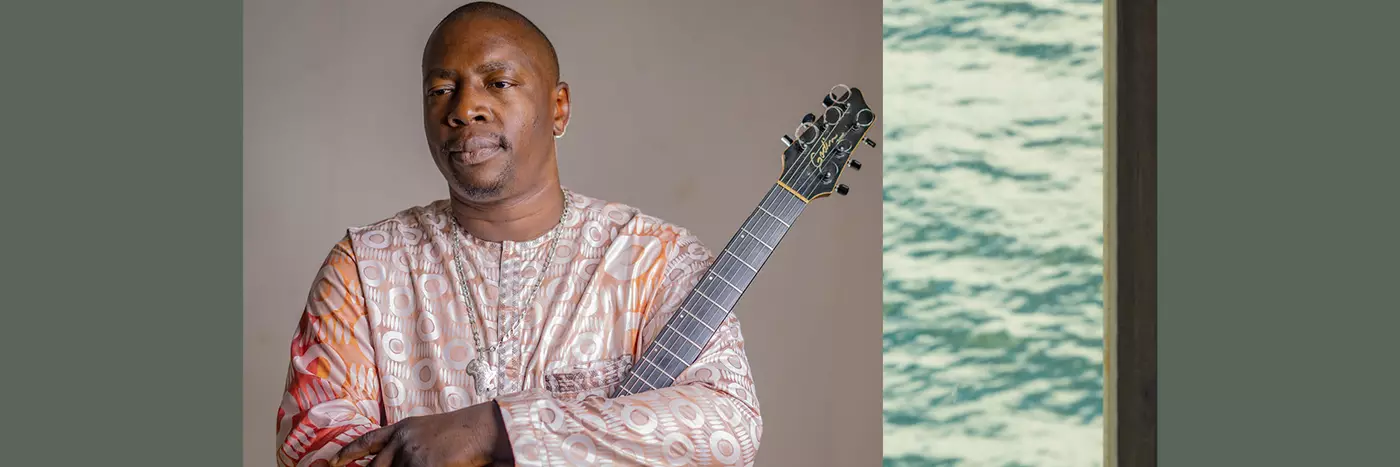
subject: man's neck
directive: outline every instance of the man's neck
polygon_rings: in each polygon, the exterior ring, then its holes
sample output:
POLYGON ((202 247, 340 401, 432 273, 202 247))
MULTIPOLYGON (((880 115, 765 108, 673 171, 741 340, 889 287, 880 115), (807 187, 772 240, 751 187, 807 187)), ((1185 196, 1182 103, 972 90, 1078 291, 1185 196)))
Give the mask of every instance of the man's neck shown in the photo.
POLYGON ((557 182, 541 184, 524 192, 491 202, 481 203, 460 200, 455 197, 451 198, 451 206, 455 217, 460 226, 473 237, 492 242, 513 241, 528 241, 545 235, 559 223, 564 207, 564 201, 560 186, 557 182))

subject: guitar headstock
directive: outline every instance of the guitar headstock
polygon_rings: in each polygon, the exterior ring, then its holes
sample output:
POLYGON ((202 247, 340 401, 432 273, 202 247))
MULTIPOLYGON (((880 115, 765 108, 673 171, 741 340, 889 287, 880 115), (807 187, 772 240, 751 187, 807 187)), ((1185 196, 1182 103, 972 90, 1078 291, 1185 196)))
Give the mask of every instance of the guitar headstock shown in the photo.
POLYGON ((824 109, 820 115, 808 113, 796 129, 795 139, 785 136, 781 139, 787 147, 783 154, 783 167, 779 183, 807 202, 827 196, 834 192, 844 195, 850 190, 846 185, 837 183, 846 168, 860 170, 861 164, 851 156, 861 142, 873 147, 876 143, 864 137, 877 116, 865 101, 859 89, 837 84, 823 99, 824 109))

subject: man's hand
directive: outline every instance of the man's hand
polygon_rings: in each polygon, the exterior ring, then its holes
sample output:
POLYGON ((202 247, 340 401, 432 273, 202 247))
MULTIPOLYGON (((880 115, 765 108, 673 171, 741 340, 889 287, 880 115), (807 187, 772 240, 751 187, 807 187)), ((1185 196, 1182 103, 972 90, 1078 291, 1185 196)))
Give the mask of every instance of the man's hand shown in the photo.
POLYGON ((510 465, 511 450, 509 441, 498 405, 493 401, 442 414, 407 418, 395 424, 367 433, 344 447, 330 463, 334 466, 343 466, 372 454, 376 456, 368 467, 477 467, 504 464, 510 465))

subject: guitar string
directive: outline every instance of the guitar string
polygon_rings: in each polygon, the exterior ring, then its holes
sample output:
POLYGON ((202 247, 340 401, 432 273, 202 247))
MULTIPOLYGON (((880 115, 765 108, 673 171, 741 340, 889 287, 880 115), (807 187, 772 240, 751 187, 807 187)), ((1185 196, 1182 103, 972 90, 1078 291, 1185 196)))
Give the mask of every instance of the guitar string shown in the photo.
MULTIPOLYGON (((705 320, 705 313, 691 309, 695 307, 691 302, 700 302, 693 298, 698 292, 703 300, 710 295, 719 295, 724 302, 732 302, 728 308, 716 303, 710 304, 715 306, 720 314, 727 315, 733 312, 732 308, 736 307, 744 292, 753 281, 757 279, 758 271, 762 269, 762 265, 745 265, 755 268, 753 275, 741 289, 733 291, 736 296, 732 298, 726 296, 732 292, 726 291, 721 294, 713 292, 720 287, 712 278, 718 277, 724 280, 722 275, 716 273, 724 260, 724 251, 729 250, 730 255, 736 254, 732 247, 736 246, 738 238, 741 238, 742 231, 736 234, 707 269, 698 286, 693 288, 687 297, 683 299, 680 306, 686 310, 678 310, 664 326, 657 339, 640 354, 646 364, 633 366, 637 370, 629 370, 627 379, 632 380, 645 378, 650 385, 655 385, 647 375, 661 374, 672 380, 687 368, 696 359, 682 358, 667 346, 666 338, 670 336, 669 346, 679 347, 678 337, 683 337, 691 340, 687 344, 692 347, 697 347, 696 353, 698 354, 708 342, 708 338, 703 342, 694 342, 698 339, 691 338, 691 332, 698 330, 701 325, 694 322, 705 320), (673 374, 667 369, 663 368, 650 356, 657 353, 654 348, 660 345, 662 350, 670 352, 674 358, 664 360, 667 361, 676 360, 685 365, 673 374), (683 316, 687 311, 693 314, 688 318, 681 319, 680 329, 675 329, 671 324, 679 316, 683 316), (712 289, 707 294, 705 288, 708 283, 712 289), (667 332, 667 328, 671 328, 671 332, 667 332), (683 334, 683 336, 678 336, 674 334, 683 334), (689 363, 684 360, 691 360, 689 363)), ((776 253, 776 248, 791 227, 791 223, 796 220, 796 216, 790 209, 795 210, 795 214, 799 215, 805 203, 792 203, 790 208, 787 204, 779 208, 777 213, 770 212, 764 212, 766 204, 772 200, 772 196, 781 190, 776 183, 760 202, 758 207, 751 214, 744 224, 746 226, 757 217, 763 218, 754 223, 758 224, 755 229, 767 234, 767 227, 775 223, 785 223, 784 228, 775 230, 779 235, 771 244, 765 245, 769 250, 761 262, 765 264, 772 255, 776 253), (778 222, 778 219, 773 218, 775 214, 781 217, 783 222, 778 222), (761 225, 766 222, 768 226, 761 225)), ((819 134, 815 141, 821 141, 835 132, 837 124, 830 124, 826 130, 819 134)), ((799 157, 799 162, 790 165, 779 179, 787 178, 795 170, 802 165, 801 161, 805 157, 799 157)), ((809 183, 815 184, 816 177, 807 177, 804 181, 799 183, 798 191, 804 191, 812 187, 809 183)), ((849 103, 846 109, 837 108, 838 114, 837 123, 851 115, 849 103)), ((800 151, 802 155, 810 157, 815 148, 807 147, 800 151)), ((852 156, 859 142, 854 142, 848 158, 852 156)), ((738 267, 733 265, 734 258, 729 258, 731 267, 738 267)), ((751 241, 748 246, 752 248, 758 248, 751 241)), ((856 126, 852 120, 852 127, 847 129, 847 133, 856 126)), ((629 389, 624 382, 623 389, 629 389)), ((762 239, 754 238, 755 242, 762 239)), ((800 140, 801 134, 796 135, 800 140)), ((710 338, 714 337, 711 332, 710 338)), ((638 392, 629 390, 627 392, 638 392)), ((745 254, 741 250, 740 254, 745 254)))
MULTIPOLYGON (((660 338, 654 342, 660 345, 661 349, 657 350, 653 344, 641 355, 647 360, 640 363, 634 375, 629 375, 629 379, 638 378, 646 379, 647 383, 653 386, 671 383, 654 381, 658 375, 672 380, 692 364, 695 359, 682 357, 670 347, 681 347, 680 338, 690 339, 686 348, 697 347, 697 355, 708 342, 709 337, 697 345, 690 342, 702 340, 693 335, 704 325, 693 322, 709 317, 711 313, 704 313, 694 308, 716 308, 714 313, 727 316, 742 297, 742 291, 730 289, 728 284, 719 284, 709 277, 721 278, 724 274, 716 273, 723 267, 721 263, 726 260, 722 252, 719 257, 709 268, 705 274, 706 278, 692 293, 696 291, 725 302, 731 302, 727 309, 717 303, 705 304, 708 300, 703 297, 699 300, 689 297, 681 304, 694 315, 685 318, 682 311, 679 328, 669 325, 673 330, 669 333, 663 328, 660 338), (680 368, 674 368, 674 364, 663 364, 658 361, 683 363, 680 368), (661 358, 662 352, 669 352, 673 358, 661 358)), ((770 246, 776 248, 776 244, 784 237, 789 226, 800 213, 805 204, 796 198, 776 198, 780 202, 787 199, 788 203, 779 203, 775 207, 773 194, 787 194, 775 184, 759 205, 769 210, 768 214, 756 208, 744 225, 760 231, 761 235, 770 236, 777 232, 778 237, 770 246), (777 214, 780 221, 769 214, 777 214), (786 223, 782 229, 776 225, 786 223)), ((739 242, 737 233, 724 250, 729 250, 731 256, 747 257, 751 250, 760 248, 756 241, 744 243, 739 242)), ((729 268, 745 267, 732 265, 737 259, 727 257, 729 268)), ((636 383, 622 385, 627 389, 635 388, 636 383)), ((751 282, 757 277, 757 271, 753 271, 752 277, 746 282, 751 282)), ((775 251, 769 251, 764 257, 764 263, 775 251)), ((713 333, 707 327, 704 332, 713 337, 713 333)), ((747 289, 747 284, 741 289, 747 289)), ((757 264, 756 269, 762 266, 757 264)))
MULTIPOLYGON (((628 379, 646 379, 648 384, 655 386, 650 375, 660 375, 672 380, 692 364, 696 359, 684 358, 669 347, 681 347, 679 338, 686 338, 688 347, 697 347, 697 355, 708 343, 709 337, 702 342, 692 336, 692 332, 698 331, 703 324, 698 324, 694 321, 704 321, 708 314, 694 309, 698 307, 691 303, 702 303, 701 307, 708 308, 702 300, 693 300, 696 293, 702 294, 701 299, 705 301, 712 301, 716 297, 725 302, 731 302, 727 308, 717 302, 709 304, 717 308, 716 313, 727 316, 738 303, 744 292, 752 282, 757 279, 758 270, 754 271, 748 282, 741 287, 734 284, 718 285, 713 278, 719 278, 725 280, 722 274, 718 273, 724 261, 724 251, 728 251, 731 256, 738 254, 745 258, 747 252, 741 250, 746 246, 737 244, 737 240, 743 232, 741 231, 735 235, 718 256, 716 260, 708 267, 699 285, 692 290, 689 295, 683 300, 681 305, 686 310, 681 310, 666 323, 657 339, 641 355, 644 360, 644 366, 637 366, 638 370, 629 371, 628 379), (675 361, 684 365, 675 371, 671 370, 672 364, 655 363, 659 359, 665 362, 675 361), (655 355, 666 355, 659 352, 668 352, 671 358, 651 357, 655 355), (672 325, 672 321, 680 321, 679 329, 672 325), (731 291, 723 289, 731 286, 740 289, 731 291), (686 312, 691 313, 689 317, 684 317, 686 312), (739 248, 738 252, 734 251, 735 245, 739 248), (655 350, 659 344, 661 351, 655 350), (666 332, 667 328, 671 328, 671 332, 666 332), (684 319, 676 319, 677 315, 684 319), (709 290, 705 290, 708 283, 709 290), (717 293, 716 290, 725 290, 717 293)), ((793 203, 780 207, 776 213, 771 211, 764 212, 773 195, 782 190, 775 184, 765 196, 745 223, 745 228, 751 222, 755 224, 755 229, 765 234, 772 234, 767 229, 772 226, 779 235, 771 244, 765 246, 771 248, 760 263, 764 263, 776 252, 776 248, 800 213, 806 203, 793 203), (785 225, 782 229, 776 228, 775 223, 781 223, 785 225), (781 222, 774 217, 782 218, 781 222)), ((816 177, 807 177, 804 181, 798 183, 797 191, 804 191, 811 188, 816 182, 816 177)), ((828 126, 827 131, 820 133, 815 141, 820 141, 835 133, 837 124, 828 126)), ((842 122, 848 115, 852 115, 849 104, 847 109, 838 109, 837 123, 842 122)), ((787 178, 791 171, 803 164, 799 162, 791 165, 790 170, 785 170, 782 178, 787 178)), ((815 148, 809 147, 801 151, 805 155, 810 157, 815 148)), ((853 155, 859 142, 855 142, 847 155, 849 159, 853 155)), ((853 120, 850 127, 846 129, 847 134, 858 127, 853 120)), ((731 257, 728 264, 729 268, 738 268, 732 264, 736 259, 731 257)), ((749 242, 747 248, 758 248, 753 242, 749 242)), ((745 264, 761 270, 762 264, 756 266, 745 264)), ((706 331, 713 337, 713 333, 707 327, 706 331)), ((623 389, 628 389, 625 384, 623 389)), ((805 158, 799 157, 799 161, 805 158)))
MULTIPOLYGON (((699 329, 694 321, 701 319, 701 306, 695 305, 703 301, 695 298, 696 289, 703 291, 703 281, 689 292, 688 296, 683 299, 680 306, 685 310, 678 309, 676 314, 666 323, 657 339, 640 355, 644 360, 637 363, 635 374, 631 378, 645 380, 645 384, 653 387, 663 382, 656 381, 656 377, 663 375, 669 378, 674 378, 667 371, 654 367, 648 362, 655 360, 649 357, 658 353, 655 347, 657 343, 667 349, 671 347, 680 348, 682 339, 693 341, 692 335, 699 329), (686 311, 697 314, 691 319, 684 319, 686 311)), ((742 225, 741 229, 755 229, 767 234, 766 227, 759 227, 756 221, 762 213, 756 207, 742 225)), ((706 277, 717 268, 724 255, 723 251, 735 246, 744 230, 740 230, 731 240, 721 252, 718 259, 704 273, 706 277)), ((771 203, 774 194, 781 189, 775 183, 758 205, 762 206, 771 203)), ((639 392, 641 383, 635 380, 624 386, 631 392, 639 392)), ((697 356, 703 348, 704 343, 696 343, 700 345, 696 352, 697 356)), ((693 344, 685 347, 698 347, 693 344)), ((749 245, 754 245, 752 240, 749 245)))

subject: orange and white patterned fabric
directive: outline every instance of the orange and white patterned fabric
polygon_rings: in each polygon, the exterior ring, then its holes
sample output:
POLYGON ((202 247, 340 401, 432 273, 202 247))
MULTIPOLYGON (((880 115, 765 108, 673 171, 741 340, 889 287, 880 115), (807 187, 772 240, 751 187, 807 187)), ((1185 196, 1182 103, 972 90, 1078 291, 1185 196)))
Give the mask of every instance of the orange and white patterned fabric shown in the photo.
POLYGON ((411 416, 451 411, 484 402, 464 368, 477 355, 470 327, 475 326, 489 346, 501 338, 496 326, 523 312, 524 326, 508 344, 502 395, 498 398, 518 465, 752 465, 761 436, 761 418, 737 317, 730 315, 694 364, 670 387, 615 399, 606 398, 705 272, 714 255, 689 232, 627 206, 572 193, 572 207, 560 230, 552 263, 545 266, 549 236, 523 242, 489 242, 453 231, 446 200, 402 211, 389 219, 351 230, 332 249, 316 277, 292 341, 286 391, 277 415, 277 461, 283 466, 320 464, 360 435, 411 416), (451 242, 459 243, 474 316, 463 309, 451 242), (533 301, 524 298, 540 274, 544 275, 533 301))

